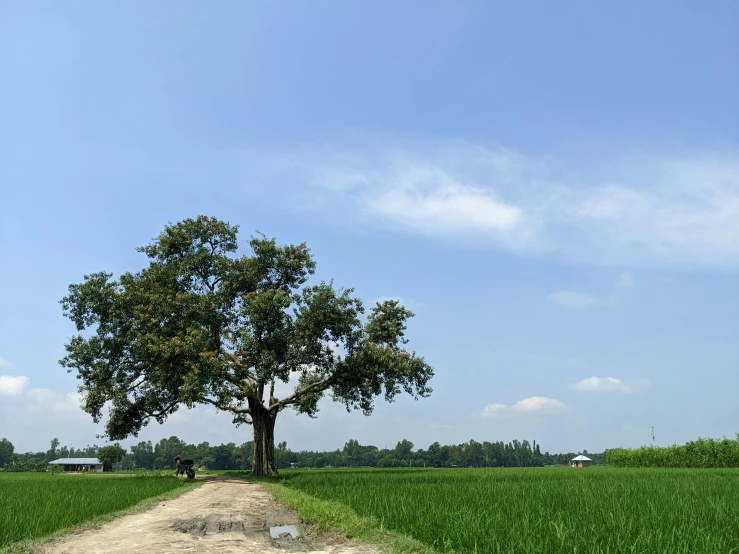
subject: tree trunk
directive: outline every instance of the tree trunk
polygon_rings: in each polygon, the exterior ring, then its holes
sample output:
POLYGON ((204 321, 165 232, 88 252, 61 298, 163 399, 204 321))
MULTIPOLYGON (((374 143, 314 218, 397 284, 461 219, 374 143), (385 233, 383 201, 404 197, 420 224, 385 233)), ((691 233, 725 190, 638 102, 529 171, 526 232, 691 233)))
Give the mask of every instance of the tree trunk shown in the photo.
POLYGON ((254 453, 251 474, 257 476, 267 476, 271 477, 276 475, 274 456, 274 430, 277 414, 277 410, 269 412, 260 406, 251 406, 252 411, 251 416, 253 424, 254 442, 254 453))

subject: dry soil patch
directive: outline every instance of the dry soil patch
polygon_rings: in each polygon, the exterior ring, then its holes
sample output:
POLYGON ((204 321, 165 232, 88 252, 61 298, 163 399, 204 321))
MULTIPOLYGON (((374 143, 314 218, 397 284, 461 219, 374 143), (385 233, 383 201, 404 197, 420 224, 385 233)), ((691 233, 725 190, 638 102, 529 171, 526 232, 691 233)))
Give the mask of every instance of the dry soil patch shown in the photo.
POLYGON ((337 537, 314 537, 309 532, 309 527, 301 524, 296 514, 275 501, 271 495, 259 485, 240 479, 219 477, 210 479, 202 486, 175 499, 164 502, 146 512, 122 517, 93 530, 67 536, 43 548, 41 552, 49 554, 94 553, 141 553, 154 554, 195 552, 264 554, 292 552, 338 554, 380 554, 380 550, 337 537), (270 527, 296 524, 302 535, 296 539, 288 535, 274 540, 270 535, 270 527))

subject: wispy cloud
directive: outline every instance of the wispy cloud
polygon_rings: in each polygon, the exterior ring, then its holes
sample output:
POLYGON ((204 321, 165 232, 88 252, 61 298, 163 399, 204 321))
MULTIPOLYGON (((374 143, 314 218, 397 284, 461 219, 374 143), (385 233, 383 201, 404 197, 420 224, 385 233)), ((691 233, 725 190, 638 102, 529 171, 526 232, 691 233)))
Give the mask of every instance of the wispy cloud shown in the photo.
POLYGON ((610 377, 601 378, 593 376, 595 377, 586 378, 570 386, 573 387, 571 388, 582 391, 606 391, 628 393, 632 392, 632 388, 621 380, 616 378, 610 377))
POLYGON ((570 385, 571 388, 579 391, 600 392, 610 392, 631 393, 636 391, 645 389, 651 386, 651 382, 647 379, 640 380, 631 384, 626 383, 620 379, 612 377, 606 377, 602 378, 594 376, 582 380, 570 385))
POLYGON ((466 145, 446 145, 440 150, 435 150, 426 157, 404 152, 371 153, 372 160, 343 155, 315 167, 312 179, 319 187, 330 190, 333 197, 339 195, 352 204, 356 214, 363 216, 366 224, 386 226, 396 230, 438 237, 461 237, 477 240, 492 241, 518 251, 540 248, 532 242, 536 222, 516 202, 503 198, 496 187, 477 179, 474 173, 467 173, 464 166, 468 156, 474 156, 478 164, 499 177, 502 184, 510 181, 510 176, 530 169, 518 153, 504 149, 490 151, 466 145))
POLYGON ((635 284, 635 280, 630 272, 626 271, 621 274, 617 283, 618 287, 625 288, 633 287, 635 284))
POLYGON ((0 375, 0 396, 19 396, 28 385, 30 381, 28 377, 24 376, 14 376, 0 375))
POLYGON ((519 231, 523 225, 523 210, 498 198, 494 191, 459 182, 439 168, 431 166, 408 167, 396 177, 395 182, 380 192, 365 199, 365 207, 376 214, 400 225, 429 234, 441 234, 471 231, 478 231, 505 234, 519 231))
POLYGON ((366 145, 361 156, 325 150, 300 166, 318 186, 325 189, 368 225, 384 225, 399 231, 483 241, 518 252, 549 252, 602 264, 654 265, 739 266, 739 178, 739 156, 734 148, 705 153, 679 153, 674 156, 650 155, 620 159, 599 168, 585 168, 579 161, 553 160, 523 154, 506 148, 489 148, 463 143, 400 145, 396 142, 388 146, 366 145))
POLYGON ((452 425, 448 424, 435 423, 431 423, 427 426, 431 429, 452 429, 453 427, 452 425))
POLYGON ((81 394, 77 392, 62 392, 46 388, 31 388, 26 392, 25 397, 28 403, 28 408, 36 410, 58 413, 82 413, 81 404, 83 399, 81 394))
POLYGON ((7 369, 12 367, 12 366, 11 362, 1 357, 0 358, 0 369, 7 369))
POLYGON ((485 407, 482 413, 483 417, 495 417, 507 415, 548 414, 558 413, 566 409, 565 403, 555 399, 537 396, 533 396, 519 401, 512 405, 498 404, 491 404, 485 407))
POLYGON ((598 297, 585 293, 570 291, 559 291, 548 295, 549 300, 565 308, 573 310, 583 310, 606 307, 610 307, 614 306, 616 302, 614 298, 610 297, 598 297))
POLYGON ((26 376, 16 376, 0 375, 0 396, 15 397, 7 401, 22 402, 24 409, 57 413, 62 412, 81 412, 82 395, 78 392, 62 392, 46 388, 29 387, 31 380, 26 376))
POLYGON ((586 220, 619 221, 628 216, 630 211, 643 211, 648 209, 647 200, 643 195, 631 189, 614 186, 607 186, 594 189, 585 193, 577 206, 575 211, 576 215, 586 220))

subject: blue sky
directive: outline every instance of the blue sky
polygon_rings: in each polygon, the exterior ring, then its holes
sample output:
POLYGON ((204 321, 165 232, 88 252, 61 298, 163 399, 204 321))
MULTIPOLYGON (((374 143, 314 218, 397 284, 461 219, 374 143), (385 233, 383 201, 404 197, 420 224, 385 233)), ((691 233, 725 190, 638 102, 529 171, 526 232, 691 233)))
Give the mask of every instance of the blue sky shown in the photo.
MULTIPOLYGON (((326 401, 317 421, 281 414, 276 437, 296 449, 339 448, 350 438, 383 447, 406 437, 422 448, 435 441, 535 439, 549 452, 647 444, 653 424, 659 445, 739 432, 739 133, 739 8, 735 2, 621 2, 608 6, 584 2, 182 2, 0 2, 0 432, 21 451, 46 449, 52 436, 77 446, 94 443, 97 428, 77 406, 76 379, 57 364, 74 329, 57 304, 69 285, 92 271, 134 271, 145 262, 134 248, 147 243, 168 222, 207 213, 241 226, 244 243, 256 228, 283 242, 308 242, 318 260, 318 276, 352 288, 367 302, 400 297, 417 315, 409 329, 411 345, 436 368, 431 399, 379 402, 374 417, 350 414, 326 401)), ((198 409, 182 410, 163 426, 152 424, 140 435, 144 440, 176 435, 190 442, 248 441, 251 429, 232 427, 229 417, 198 409)))

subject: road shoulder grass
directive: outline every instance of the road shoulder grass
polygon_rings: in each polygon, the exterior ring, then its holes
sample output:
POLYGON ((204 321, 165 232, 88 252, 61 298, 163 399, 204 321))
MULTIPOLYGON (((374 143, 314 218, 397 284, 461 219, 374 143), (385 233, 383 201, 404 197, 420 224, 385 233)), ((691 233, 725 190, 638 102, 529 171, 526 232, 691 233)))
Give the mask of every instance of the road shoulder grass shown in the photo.
POLYGON ((337 531, 359 542, 373 545, 378 547, 387 554, 439 554, 436 550, 417 540, 382 527, 381 523, 373 517, 362 517, 350 508, 338 502, 319 499, 299 490, 287 487, 278 479, 260 478, 248 476, 248 478, 264 487, 279 502, 287 507, 295 510, 303 521, 312 525, 319 534, 330 534, 337 531))
POLYGON ((91 530, 99 528, 103 525, 118 518, 143 512, 151 509, 161 502, 165 502, 174 499, 203 485, 207 480, 198 480, 187 482, 183 481, 183 485, 167 492, 145 499, 125 509, 96 516, 84 522, 74 526, 58 530, 51 534, 36 538, 12 543, 0 549, 0 554, 33 554, 46 545, 69 535, 78 534, 91 530))

